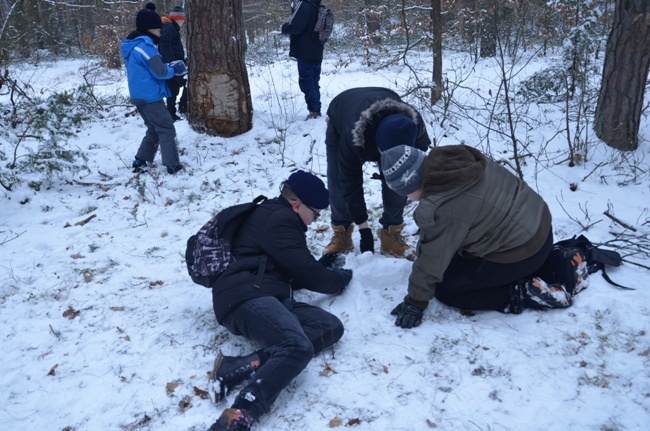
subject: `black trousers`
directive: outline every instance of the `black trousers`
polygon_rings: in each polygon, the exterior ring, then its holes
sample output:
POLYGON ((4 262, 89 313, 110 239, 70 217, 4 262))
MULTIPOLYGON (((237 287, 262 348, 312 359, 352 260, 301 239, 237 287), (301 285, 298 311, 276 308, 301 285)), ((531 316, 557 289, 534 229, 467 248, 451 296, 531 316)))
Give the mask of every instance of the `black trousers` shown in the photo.
MULTIPOLYGON (((167 80, 167 85, 172 95, 166 99, 166 103, 167 109, 173 117, 176 113, 176 100, 180 92, 185 86, 186 80, 177 76, 167 80)), ((184 89, 180 99, 179 105, 179 109, 181 113, 185 113, 187 110, 187 91, 188 90, 184 89)))
POLYGON ((246 409, 257 419, 266 412, 281 392, 308 364, 314 356, 334 344, 342 337, 344 330, 342 322, 335 316, 320 308, 288 298, 280 300, 274 297, 261 297, 246 301, 229 313, 222 323, 233 334, 247 337, 261 346, 268 358, 254 374, 252 379, 236 398, 233 407, 246 409))
POLYGON ((503 311, 510 302, 510 292, 513 284, 517 282, 535 277, 539 277, 548 282, 555 282, 549 257, 553 246, 553 235, 551 230, 544 245, 535 255, 521 261, 507 264, 491 262, 481 258, 467 258, 457 255, 453 258, 444 274, 442 283, 437 284, 435 296, 442 303, 457 308, 471 310, 490 310, 503 311))
MULTIPOLYGON (((327 177, 330 201, 331 215, 331 224, 339 226, 341 225, 346 227, 350 225, 354 222, 354 216, 348 212, 348 206, 344 197, 339 178, 339 142, 340 132, 335 129, 329 121, 326 130, 327 177)), ((381 178, 383 212, 379 221, 383 228, 387 229, 389 226, 400 225, 404 223, 403 214, 404 209, 407 202, 407 197, 398 194, 389 188, 384 178, 381 178)), ((367 187, 373 184, 366 184, 367 187)))

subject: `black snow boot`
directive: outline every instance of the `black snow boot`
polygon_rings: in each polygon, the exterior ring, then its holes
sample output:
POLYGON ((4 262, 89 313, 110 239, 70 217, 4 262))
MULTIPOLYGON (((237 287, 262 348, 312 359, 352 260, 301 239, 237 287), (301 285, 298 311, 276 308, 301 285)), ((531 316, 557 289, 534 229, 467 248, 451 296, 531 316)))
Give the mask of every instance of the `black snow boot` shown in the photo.
POLYGON ((240 383, 248 379, 263 364, 259 352, 255 352, 249 355, 233 357, 234 356, 225 356, 220 353, 215 360, 213 371, 213 380, 216 382, 214 394, 216 402, 222 400, 230 389, 240 383))

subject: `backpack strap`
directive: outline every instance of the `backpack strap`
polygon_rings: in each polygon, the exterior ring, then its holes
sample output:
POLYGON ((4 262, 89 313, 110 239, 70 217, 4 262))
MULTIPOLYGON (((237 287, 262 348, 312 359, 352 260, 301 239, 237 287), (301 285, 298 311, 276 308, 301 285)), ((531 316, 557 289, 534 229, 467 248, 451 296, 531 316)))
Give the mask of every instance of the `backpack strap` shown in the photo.
POLYGON ((264 274, 266 266, 267 260, 267 256, 263 255, 260 260, 260 261, 255 282, 254 281, 253 287, 257 289, 260 289, 261 284, 264 274))
MULTIPOLYGON (((259 289, 265 272, 267 260, 267 256, 263 255, 260 260, 256 279, 253 285, 254 288, 259 289)), ((267 200, 267 196, 260 195, 253 200, 253 201, 257 206, 267 200)))
POLYGON ((619 288, 627 290, 637 290, 635 289, 630 287, 624 286, 615 282, 610 278, 605 269, 604 265, 601 269, 603 278, 610 284, 619 288))
POLYGON ((232 240, 239 228, 243 223, 261 203, 267 200, 266 196, 260 195, 251 202, 235 205, 222 210, 220 218, 216 226, 215 231, 219 236, 232 240))
POLYGON ((253 201, 253 203, 258 204, 262 203, 267 200, 267 197, 263 195, 258 195, 253 201))

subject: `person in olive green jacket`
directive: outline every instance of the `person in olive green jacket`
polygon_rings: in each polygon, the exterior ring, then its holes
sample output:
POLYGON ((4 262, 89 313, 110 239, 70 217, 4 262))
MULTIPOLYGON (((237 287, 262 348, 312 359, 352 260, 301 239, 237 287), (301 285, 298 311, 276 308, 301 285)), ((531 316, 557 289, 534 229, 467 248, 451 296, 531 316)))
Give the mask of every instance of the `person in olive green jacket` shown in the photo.
POLYGON ((572 296, 587 287, 586 257, 578 250, 566 250, 553 246, 552 219, 547 203, 522 180, 478 150, 468 146, 455 145, 433 148, 428 155, 414 147, 398 146, 384 152, 381 157, 382 170, 388 186, 397 193, 420 203, 413 214, 420 231, 417 254, 408 283, 408 295, 392 312, 398 326, 409 328, 420 325, 423 312, 434 297, 444 304, 461 309, 490 310, 518 314, 525 308, 539 309, 566 308, 572 305, 572 296))

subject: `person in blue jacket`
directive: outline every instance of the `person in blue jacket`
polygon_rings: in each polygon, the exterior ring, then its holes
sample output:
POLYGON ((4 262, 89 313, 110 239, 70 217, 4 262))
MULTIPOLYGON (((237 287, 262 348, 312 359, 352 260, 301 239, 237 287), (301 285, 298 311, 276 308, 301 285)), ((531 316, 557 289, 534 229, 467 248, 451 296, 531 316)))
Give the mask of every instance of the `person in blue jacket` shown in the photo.
POLYGON ((298 81, 300 90, 304 95, 309 112, 307 119, 321 117, 321 110, 320 89, 319 84, 324 47, 319 40, 313 30, 316 24, 321 0, 304 0, 298 2, 292 11, 292 16, 290 20, 282 25, 281 33, 290 36, 290 48, 289 55, 297 60, 298 72, 299 77, 298 81))
POLYGON ((155 12, 155 4, 149 2, 136 16, 136 30, 130 33, 121 45, 121 52, 125 62, 131 103, 135 105, 147 128, 146 134, 142 140, 132 165, 134 173, 146 171, 148 164, 152 164, 159 146, 161 150, 162 163, 171 175, 183 170, 183 166, 180 162, 173 119, 166 107, 163 99, 170 96, 166 81, 175 76, 183 76, 188 70, 182 61, 164 64, 156 46, 160 37, 162 25, 161 17, 155 12))

